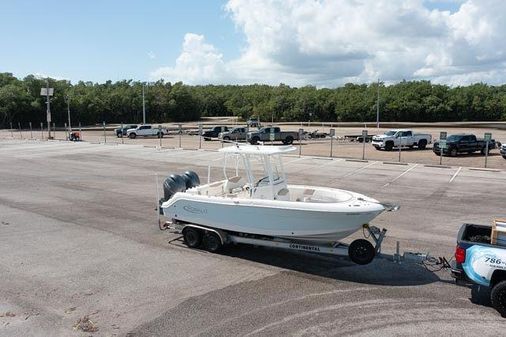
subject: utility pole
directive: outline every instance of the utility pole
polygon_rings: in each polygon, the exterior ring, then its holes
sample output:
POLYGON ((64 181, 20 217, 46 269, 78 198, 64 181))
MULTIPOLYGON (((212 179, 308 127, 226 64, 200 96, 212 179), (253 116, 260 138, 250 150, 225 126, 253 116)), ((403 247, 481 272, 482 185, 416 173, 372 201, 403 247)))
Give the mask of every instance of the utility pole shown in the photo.
POLYGON ((47 78, 46 83, 46 96, 47 102, 46 100, 47 106, 47 115, 48 133, 48 139, 51 139, 51 130, 50 126, 51 120, 50 103, 49 88, 49 81, 47 78))
POLYGON ((142 96, 143 112, 143 124, 146 124, 146 119, 145 102, 145 86, 143 83, 142 90, 142 96))
POLYGON ((70 97, 68 94, 66 97, 67 104, 68 120, 68 127, 69 137, 72 130, 71 123, 70 106, 70 97))
POLYGON ((379 106, 379 97, 380 99, 379 93, 380 81, 378 77, 377 88, 377 112, 376 110, 377 114, 376 125, 378 129, 379 127, 379 113, 380 115, 379 106))

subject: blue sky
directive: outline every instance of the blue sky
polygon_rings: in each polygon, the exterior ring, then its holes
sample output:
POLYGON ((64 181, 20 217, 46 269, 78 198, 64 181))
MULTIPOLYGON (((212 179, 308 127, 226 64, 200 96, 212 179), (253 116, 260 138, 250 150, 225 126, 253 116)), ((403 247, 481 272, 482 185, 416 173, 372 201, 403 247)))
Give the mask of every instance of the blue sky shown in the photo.
POLYGON ((388 84, 404 80, 425 80, 453 85, 464 85, 477 82, 501 84, 506 82, 506 25, 503 18, 506 8, 506 0, 186 0, 146 1, 120 0, 0 0, 0 29, 2 36, 0 51, 0 72, 13 72, 18 77, 34 74, 59 78, 99 82, 127 79, 150 81, 161 79, 172 82, 179 81, 190 84, 236 84, 265 83, 275 85, 282 83, 294 86, 313 85, 320 87, 335 87, 349 82, 370 83, 380 79, 388 84))
POLYGON ((221 1, 192 0, 178 1, 152 1, 122 0, 87 1, 51 0, 40 1, 16 0, 0 0, 0 31, 2 31, 2 45, 0 53, 0 72, 10 72, 22 77, 30 73, 39 73, 76 80, 80 79, 97 81, 114 80, 128 78, 146 80, 150 72, 160 66, 174 62, 180 52, 183 38, 186 32, 205 33, 207 40, 221 50, 226 58, 238 57, 242 39, 241 35, 223 9, 225 2, 221 1), (147 53, 156 56, 151 59, 147 53))

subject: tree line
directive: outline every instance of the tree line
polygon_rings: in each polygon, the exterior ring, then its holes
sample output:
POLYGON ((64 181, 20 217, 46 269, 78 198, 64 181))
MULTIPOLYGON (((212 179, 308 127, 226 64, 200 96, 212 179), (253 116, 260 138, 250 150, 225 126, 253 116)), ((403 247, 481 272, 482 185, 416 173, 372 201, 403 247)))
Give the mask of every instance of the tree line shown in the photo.
MULTIPOLYGON (((54 88, 54 95, 51 100, 52 121, 59 125, 67 122, 67 107, 70 107, 73 124, 80 122, 84 125, 100 123, 138 123, 142 121, 142 93, 144 85, 147 123, 194 121, 206 116, 237 116, 244 120, 257 115, 262 121, 287 121, 370 122, 376 120, 377 96, 379 91, 379 108, 382 121, 436 122, 441 121, 487 121, 506 120, 506 85, 494 86, 482 83, 454 87, 423 81, 404 81, 389 86, 383 83, 363 84, 349 84, 335 88, 319 88, 308 86, 296 88, 283 84, 273 86, 257 84, 251 85, 201 85, 191 86, 178 82, 174 83, 159 81, 146 84, 138 81, 126 80, 115 82, 96 83, 79 81, 75 84, 65 80, 48 79, 50 87, 54 88)), ((46 80, 32 75, 19 79, 9 73, 0 73, 0 128, 8 128, 10 123, 26 125, 29 121, 37 124, 46 121, 46 98, 40 95, 40 89, 46 86, 46 80)))

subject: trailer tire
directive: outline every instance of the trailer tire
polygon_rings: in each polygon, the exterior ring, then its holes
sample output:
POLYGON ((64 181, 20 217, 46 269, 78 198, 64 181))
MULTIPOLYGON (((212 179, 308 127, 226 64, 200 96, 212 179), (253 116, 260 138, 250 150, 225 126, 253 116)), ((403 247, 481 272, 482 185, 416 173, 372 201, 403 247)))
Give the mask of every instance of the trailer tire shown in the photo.
POLYGON ((184 242, 188 247, 193 248, 197 248, 202 242, 202 234, 200 230, 190 227, 188 227, 183 229, 183 236, 184 242))
POLYGON ((220 237, 215 233, 212 232, 208 232, 204 235, 203 239, 203 243, 206 250, 210 252, 215 253, 219 251, 222 247, 222 243, 220 237))
POLYGON ((348 249, 348 254, 350 259, 355 263, 361 265, 365 265, 370 263, 374 258, 376 253, 374 247, 368 240, 362 239, 358 239, 353 241, 350 245, 348 249))
POLYGON ((491 295, 491 301, 492 305, 501 315, 501 316, 506 318, 506 280, 498 283, 492 288, 491 295))

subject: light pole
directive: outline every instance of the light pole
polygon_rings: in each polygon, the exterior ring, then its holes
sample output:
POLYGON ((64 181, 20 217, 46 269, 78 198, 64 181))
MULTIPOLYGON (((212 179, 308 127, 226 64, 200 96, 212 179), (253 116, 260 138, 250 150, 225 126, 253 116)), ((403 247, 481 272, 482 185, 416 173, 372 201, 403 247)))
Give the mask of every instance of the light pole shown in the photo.
POLYGON ((71 123, 70 106, 70 96, 68 95, 66 95, 65 98, 67 104, 68 122, 68 129, 69 139, 72 130, 71 123))
POLYGON ((143 112, 143 124, 146 124, 146 119, 145 102, 145 85, 143 82, 142 91, 142 96, 143 112))
POLYGON ((48 139, 52 139, 51 134, 51 125, 50 127, 51 120, 50 101, 50 96, 53 96, 54 90, 53 88, 49 88, 49 79, 46 79, 46 86, 45 88, 41 88, 41 92, 40 95, 42 96, 46 96, 46 101, 47 107, 46 111, 47 115, 48 131, 48 139))
POLYGON ((377 114, 376 123, 377 128, 379 128, 380 123, 379 120, 380 117, 379 116, 380 113, 379 108, 379 97, 380 99, 379 92, 380 81, 378 77, 377 88, 377 105, 376 109, 377 114))

